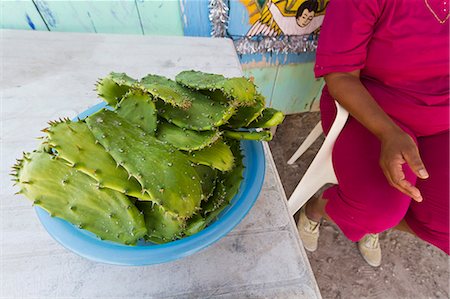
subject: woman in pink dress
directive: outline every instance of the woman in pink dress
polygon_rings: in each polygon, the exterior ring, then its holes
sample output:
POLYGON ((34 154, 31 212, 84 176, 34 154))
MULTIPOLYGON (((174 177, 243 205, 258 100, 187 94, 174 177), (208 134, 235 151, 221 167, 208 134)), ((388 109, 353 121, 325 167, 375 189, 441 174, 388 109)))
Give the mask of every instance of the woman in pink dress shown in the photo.
POLYGON ((336 114, 334 100, 338 101, 351 115, 333 147, 333 164, 339 184, 328 188, 320 198, 311 201, 300 211, 299 232, 307 249, 313 251, 317 248, 320 220, 324 217, 334 222, 351 241, 359 241, 360 252, 369 264, 377 267, 382 260, 377 234, 393 227, 409 232, 449 253, 449 23, 449 0, 331 0, 326 13, 319 40, 315 70, 316 77, 324 77, 326 82, 321 101, 321 113, 324 132, 328 132, 336 114))

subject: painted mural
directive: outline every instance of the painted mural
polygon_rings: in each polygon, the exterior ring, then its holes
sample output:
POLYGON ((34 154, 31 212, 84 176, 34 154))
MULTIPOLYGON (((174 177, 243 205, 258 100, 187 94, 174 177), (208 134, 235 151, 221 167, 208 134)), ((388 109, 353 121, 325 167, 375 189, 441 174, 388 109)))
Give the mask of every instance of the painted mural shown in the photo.
POLYGON ((251 26, 246 35, 250 37, 262 35, 265 36, 275 36, 288 35, 292 36, 305 35, 318 32, 323 21, 327 4, 330 0, 239 0, 247 9, 251 26))

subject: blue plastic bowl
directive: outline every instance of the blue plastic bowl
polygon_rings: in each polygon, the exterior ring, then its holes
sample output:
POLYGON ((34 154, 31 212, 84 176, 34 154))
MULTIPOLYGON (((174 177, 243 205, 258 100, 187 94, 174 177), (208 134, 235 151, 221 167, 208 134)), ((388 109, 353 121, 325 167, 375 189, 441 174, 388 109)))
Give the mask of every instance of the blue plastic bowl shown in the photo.
MULTIPOLYGON (((212 244, 220 239, 233 229, 246 215, 254 204, 260 192, 264 180, 265 168, 265 160, 263 147, 261 142, 253 141, 241 141, 241 148, 244 155, 244 177, 238 193, 232 200, 230 205, 219 215, 217 219, 206 228, 197 234, 164 244, 155 244, 141 241, 135 246, 128 246, 101 240, 91 233, 80 229, 60 218, 53 218, 43 209, 35 207, 38 216, 41 222, 50 235, 63 246, 79 255, 94 261, 111 264, 140 266, 167 262, 190 255, 212 244)), ((105 107, 105 103, 100 103, 80 114, 77 118, 82 119, 105 107)))

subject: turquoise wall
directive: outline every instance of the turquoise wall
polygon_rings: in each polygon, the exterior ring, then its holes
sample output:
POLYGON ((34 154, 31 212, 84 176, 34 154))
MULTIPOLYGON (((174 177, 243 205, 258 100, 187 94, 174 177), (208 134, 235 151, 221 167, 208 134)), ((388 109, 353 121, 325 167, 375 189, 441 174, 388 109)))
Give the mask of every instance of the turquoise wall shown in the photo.
POLYGON ((97 0, 89 1, 78 1, 56 0, 45 1, 41 0, 0 0, 2 12, 1 28, 16 29, 47 30, 51 31, 72 32, 110 33, 156 35, 184 35, 179 1, 132 0, 112 1, 97 0))
MULTIPOLYGON (((0 22, 0 28, 32 30, 42 30, 68 32, 115 33, 124 34, 190 36, 210 36, 211 26, 209 19, 208 0, 114 0, 108 1, 102 0, 80 1, 54 0, 0 0, 1 15, 0 22)), ((245 75, 253 77, 261 92, 267 99, 268 105, 288 113, 294 113, 308 111, 314 107, 324 81, 314 79, 313 72, 314 54, 306 53, 304 54, 283 54, 271 55, 265 54, 245 55, 240 57, 241 62, 245 75)), ((246 18, 242 16, 243 12, 242 5, 239 0, 230 0, 230 26, 234 31, 241 26, 244 32, 250 24, 244 24, 246 18)))

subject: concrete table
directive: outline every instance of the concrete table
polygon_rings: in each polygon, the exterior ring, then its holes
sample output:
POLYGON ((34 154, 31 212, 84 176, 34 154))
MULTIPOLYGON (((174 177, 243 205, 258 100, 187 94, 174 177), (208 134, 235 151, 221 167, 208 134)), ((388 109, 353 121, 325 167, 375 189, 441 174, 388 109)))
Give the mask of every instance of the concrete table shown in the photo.
POLYGON ((285 195, 269 149, 265 144, 267 168, 263 189, 257 202, 245 219, 223 239, 194 255, 166 264, 138 267, 114 266, 92 262, 68 251, 50 237, 41 225, 29 201, 23 197, 13 195, 17 190, 10 184, 9 169, 22 152, 34 150, 38 142, 34 137, 43 136, 39 131, 46 126, 47 121, 63 117, 71 118, 99 101, 94 91, 94 81, 112 71, 125 72, 138 79, 150 72, 172 77, 182 70, 193 69, 240 77, 242 73, 232 42, 227 39, 101 35, 2 30, 0 35, 2 65, 1 98, 1 134, 2 150, 1 173, 1 258, 0 297, 13 297, 129 298, 320 298, 320 294, 293 220, 288 213, 285 195))

